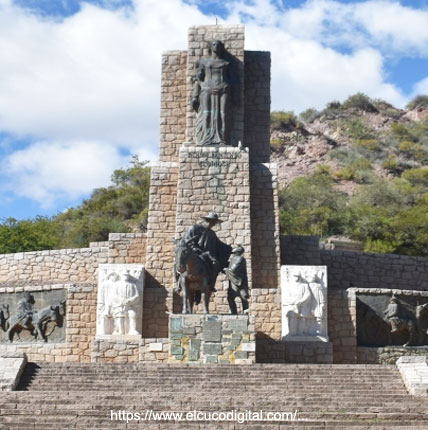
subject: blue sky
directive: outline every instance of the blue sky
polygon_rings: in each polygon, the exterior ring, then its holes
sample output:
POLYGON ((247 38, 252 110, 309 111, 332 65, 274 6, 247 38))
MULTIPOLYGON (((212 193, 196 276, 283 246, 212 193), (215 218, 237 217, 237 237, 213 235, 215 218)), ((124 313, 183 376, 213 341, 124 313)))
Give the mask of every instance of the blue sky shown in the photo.
POLYGON ((127 165, 133 153, 143 159, 156 160, 158 149, 161 51, 186 48, 187 26, 214 23, 216 18, 227 24, 244 23, 246 27, 246 50, 270 50, 272 54, 272 109, 293 110, 298 113, 309 107, 322 108, 330 100, 343 100, 349 95, 360 91, 402 107, 416 94, 428 94, 428 0, 372 0, 368 1, 298 0, 210 0, 42 0, 0 0, 0 157, 0 220, 9 217, 20 219, 43 215, 52 215, 78 204, 95 188, 108 185, 112 170, 127 165))

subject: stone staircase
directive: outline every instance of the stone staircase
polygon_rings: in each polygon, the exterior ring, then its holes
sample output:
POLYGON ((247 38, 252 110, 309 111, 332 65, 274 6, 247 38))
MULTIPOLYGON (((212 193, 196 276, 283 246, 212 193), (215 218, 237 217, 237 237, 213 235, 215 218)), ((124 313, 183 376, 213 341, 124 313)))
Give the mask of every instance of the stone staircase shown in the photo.
POLYGON ((112 364, 44 363, 29 363, 26 367, 17 392, 2 392, 0 404, 0 429, 128 429, 184 429, 188 430, 211 429, 229 430, 248 429, 256 430, 309 429, 428 429, 428 400, 413 397, 407 394, 399 373, 394 366, 366 365, 302 365, 258 364, 250 366, 220 365, 112 364), (262 422, 239 423, 224 421, 220 422, 206 421, 201 422, 141 421, 111 420, 111 409, 116 413, 120 411, 139 412, 144 416, 146 410, 161 411, 189 411, 228 412, 234 409, 238 411, 297 412, 298 421, 262 422))

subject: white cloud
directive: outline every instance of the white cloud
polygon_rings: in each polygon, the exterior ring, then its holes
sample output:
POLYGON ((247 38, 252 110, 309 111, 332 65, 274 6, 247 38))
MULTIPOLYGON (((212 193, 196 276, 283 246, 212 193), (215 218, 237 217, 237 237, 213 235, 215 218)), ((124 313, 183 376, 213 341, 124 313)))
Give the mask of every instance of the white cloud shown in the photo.
POLYGON ((3 163, 4 172, 15 178, 13 185, 14 191, 17 195, 27 197, 40 202, 44 208, 54 205, 56 199, 64 194, 73 199, 89 192, 94 188, 108 185, 110 177, 114 169, 126 164, 128 157, 123 157, 113 145, 107 145, 102 142, 84 142, 78 141, 60 142, 53 141, 49 142, 37 142, 25 149, 14 152, 3 163))
POLYGON ((428 55, 428 10, 419 10, 403 6, 397 2, 385 1, 369 1, 354 5, 354 20, 363 24, 373 39, 385 48, 407 54, 424 55, 428 55))
POLYGON ((246 28, 246 41, 249 49, 262 50, 269 46, 272 57, 272 109, 280 109, 293 110, 300 112, 309 107, 322 108, 328 102, 336 99, 342 100, 350 95, 360 91, 365 93, 372 97, 382 98, 398 106, 402 106, 407 100, 399 89, 390 84, 384 82, 383 71, 383 58, 378 51, 370 48, 360 49, 351 54, 343 54, 330 48, 326 48, 316 41, 298 39, 281 30, 260 27, 250 24, 246 28))
POLYGON ((413 92, 413 96, 422 95, 427 95, 428 93, 428 77, 426 77, 426 78, 420 81, 415 84, 413 92))

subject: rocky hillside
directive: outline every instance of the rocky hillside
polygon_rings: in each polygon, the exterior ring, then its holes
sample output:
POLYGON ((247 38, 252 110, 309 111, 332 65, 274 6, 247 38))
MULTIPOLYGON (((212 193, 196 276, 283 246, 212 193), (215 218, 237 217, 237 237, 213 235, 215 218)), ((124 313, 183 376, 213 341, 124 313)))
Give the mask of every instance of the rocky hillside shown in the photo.
POLYGON ((411 102, 406 110, 396 108, 385 102, 371 99, 360 93, 348 98, 344 103, 330 102, 322 112, 310 108, 297 117, 291 112, 272 112, 271 138, 272 160, 278 164, 280 183, 286 186, 296 178, 310 174, 319 164, 328 165, 336 182, 335 187, 350 194, 354 193, 359 184, 371 183, 374 177, 393 178, 399 176, 406 170, 421 167, 428 164, 428 96, 420 96, 411 102))
POLYGON ((362 93, 350 97, 343 103, 331 102, 321 112, 310 108, 297 117, 291 112, 273 112, 271 116, 271 137, 272 159, 279 165, 280 195, 280 220, 282 234, 315 234, 326 240, 332 237, 355 241, 366 251, 428 256, 428 145, 428 96, 419 96, 410 102, 406 109, 398 109, 383 101, 370 99, 362 93))

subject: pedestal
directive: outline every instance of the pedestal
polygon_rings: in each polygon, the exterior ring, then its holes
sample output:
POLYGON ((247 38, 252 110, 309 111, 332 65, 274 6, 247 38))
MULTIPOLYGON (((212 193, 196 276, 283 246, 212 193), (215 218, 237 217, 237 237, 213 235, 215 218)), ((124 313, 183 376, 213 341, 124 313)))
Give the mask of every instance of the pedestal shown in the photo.
POLYGON ((250 364, 255 363, 255 353, 256 349, 255 338, 255 317, 247 315, 203 315, 199 314, 185 315, 170 315, 169 324, 169 337, 170 341, 169 362, 174 363, 250 364))

